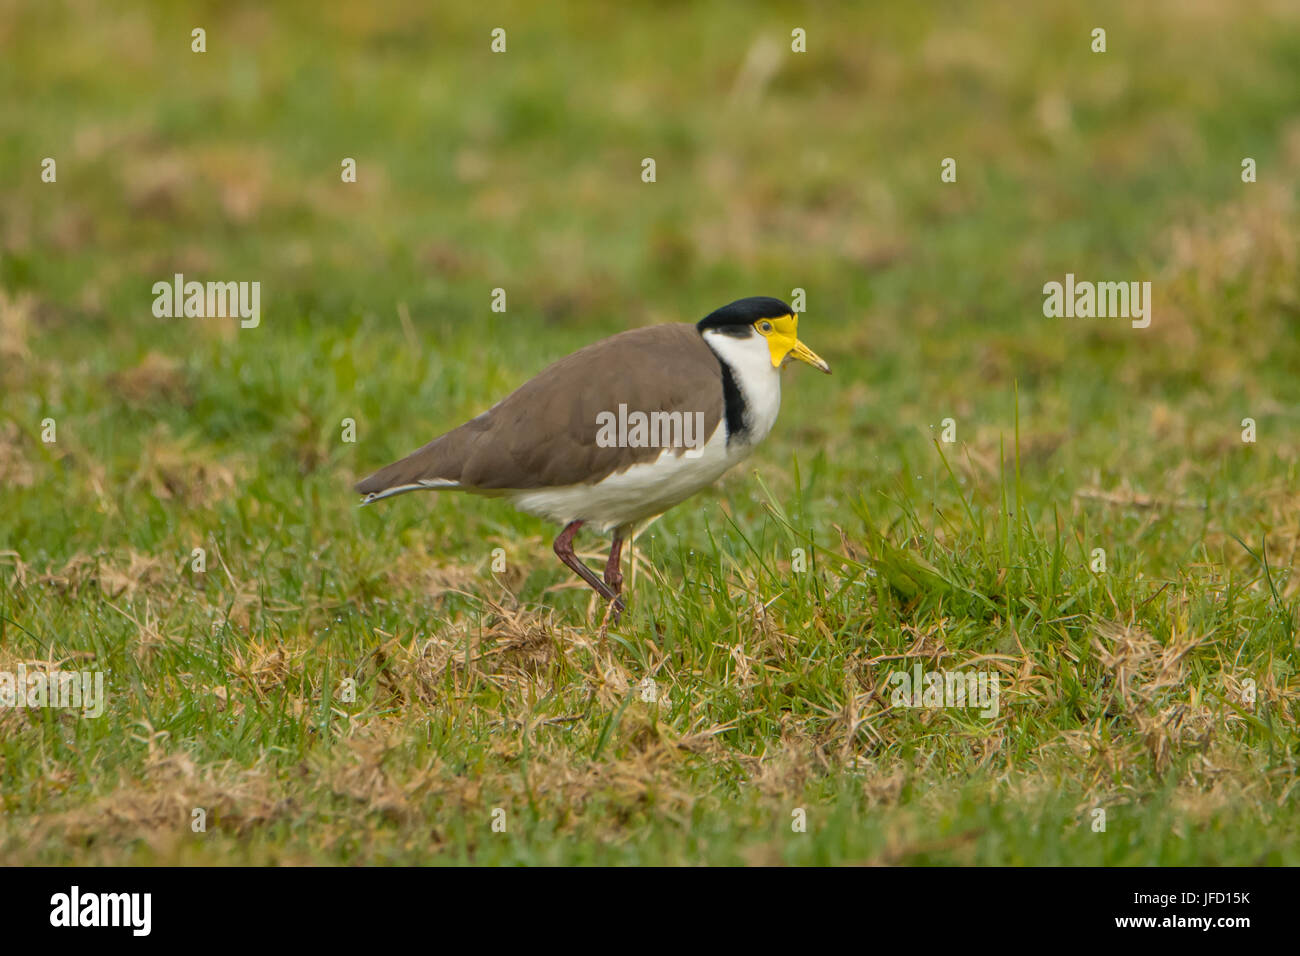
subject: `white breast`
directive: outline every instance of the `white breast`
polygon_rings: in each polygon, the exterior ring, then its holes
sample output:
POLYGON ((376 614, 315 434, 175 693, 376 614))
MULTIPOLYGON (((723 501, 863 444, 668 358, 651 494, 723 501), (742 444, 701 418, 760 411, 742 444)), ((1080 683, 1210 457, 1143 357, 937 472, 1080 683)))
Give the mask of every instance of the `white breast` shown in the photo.
POLYGON ((510 501, 519 509, 561 524, 580 519, 602 531, 633 526, 668 510, 714 482, 733 465, 747 456, 749 449, 727 448, 725 425, 721 422, 695 457, 665 449, 656 460, 633 465, 623 471, 611 474, 598 483, 524 490, 509 492, 510 501))
POLYGON ((704 333, 705 340, 718 356, 730 366, 745 400, 746 408, 746 422, 749 430, 748 442, 751 447, 759 443, 770 433, 779 413, 781 394, 779 369, 772 365, 769 348, 765 339, 756 333, 740 339, 711 330, 704 333))
POLYGON ((518 509, 561 524, 581 519, 600 531, 636 526, 672 508, 714 482, 736 464, 748 457, 755 446, 767 436, 776 421, 780 404, 779 370, 772 366, 766 341, 757 334, 740 339, 711 331, 704 333, 707 344, 729 365, 745 401, 747 432, 743 439, 727 441, 725 413, 698 455, 678 455, 668 449, 653 461, 636 464, 597 483, 506 492, 518 509))

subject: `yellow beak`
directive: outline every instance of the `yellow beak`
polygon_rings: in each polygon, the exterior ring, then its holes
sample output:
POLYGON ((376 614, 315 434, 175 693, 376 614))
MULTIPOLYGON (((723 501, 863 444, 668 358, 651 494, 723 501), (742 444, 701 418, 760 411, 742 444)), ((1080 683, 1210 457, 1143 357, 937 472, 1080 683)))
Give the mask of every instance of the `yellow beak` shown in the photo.
POLYGON ((799 360, 815 367, 827 374, 831 373, 830 365, 806 345, 796 339, 794 346, 789 354, 799 360))
POLYGON ((773 366, 779 368, 791 357, 808 364, 828 374, 831 372, 830 366, 811 349, 797 338, 797 315, 790 315, 770 320, 770 330, 763 333, 761 322, 759 326, 760 333, 767 337, 773 366))

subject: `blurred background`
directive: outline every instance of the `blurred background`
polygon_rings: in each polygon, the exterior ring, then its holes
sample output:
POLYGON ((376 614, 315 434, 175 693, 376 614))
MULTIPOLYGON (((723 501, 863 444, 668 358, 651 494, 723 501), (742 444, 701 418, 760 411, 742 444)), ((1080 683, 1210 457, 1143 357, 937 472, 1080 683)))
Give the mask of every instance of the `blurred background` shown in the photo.
MULTIPOLYGON (((555 357, 606 333, 653 322, 693 320, 735 297, 807 290, 806 338, 836 365, 834 380, 787 382, 786 448, 846 442, 864 450, 863 479, 879 480, 907 458, 917 432, 953 415, 962 439, 992 452, 1018 382, 1032 447, 1075 474, 1167 467, 1154 452, 1166 441, 1193 470, 1252 413, 1269 435, 1296 437, 1297 314, 1295 185, 1300 163, 1300 30, 1292 3, 1015 4, 594 4, 545 9, 526 4, 30 4, 0 4, 4 192, 0 194, 2 480, 28 504, 4 520, 26 548, 49 541, 34 494, 77 504, 78 489, 57 481, 63 454, 137 464, 147 443, 182 444, 212 460, 292 473, 360 473, 481 409, 555 357), (1142 332, 1118 320, 1044 319, 1041 286, 1069 272, 1080 278, 1154 281, 1154 324, 1142 332), (180 271, 189 279, 262 281, 262 328, 240 332, 232 321, 154 318, 151 285, 180 271), (32 428, 48 414, 64 420, 57 452, 31 446, 32 428), (340 444, 338 420, 351 414, 361 426, 357 446, 340 444), (41 183, 41 161, 57 159, 58 184, 41 183), (1244 156, 1258 161, 1258 183, 1241 183, 1244 156), (944 157, 957 159, 957 183, 939 182, 944 157), (342 158, 356 158, 357 183, 340 182, 342 158), (1091 30, 1107 29, 1107 53, 1091 53, 1091 30), (490 52, 492 28, 506 29, 507 53, 490 52), (206 29, 207 53, 190 52, 193 27, 206 29), (507 314, 489 311, 495 287, 508 293, 507 314), (656 159, 657 183, 641 182, 642 158, 656 159), (806 30, 808 53, 791 52, 792 29, 806 30)), ((1294 442, 1269 445, 1294 464, 1294 442)))
MULTIPOLYGON (((905 418, 937 422, 941 410, 979 423, 1015 380, 1061 433, 1102 436, 1089 455, 1112 447, 1120 422, 1165 402, 1177 438, 1195 444, 1208 417, 1283 414, 1285 380, 1268 372, 1296 369, 1294 194, 1300 159, 1300 40, 1294 4, 1189 2, 1031 6, 1020 4, 634 4, 539 10, 529 5, 122 4, 5 2, 0 10, 4 89, 0 267, 4 296, 4 414, 22 422, 60 408, 86 422, 75 437, 103 455, 123 450, 144 423, 195 434, 207 441, 246 440, 272 427, 289 391, 323 429, 359 399, 371 420, 418 394, 430 427, 452 420, 578 343, 636 324, 694 319, 738 296, 808 290, 807 337, 845 372, 815 403, 836 408, 859 440, 882 440, 905 418), (1121 322, 1044 320, 1040 286, 1070 270, 1081 278, 1156 279, 1155 323, 1140 337, 1121 322), (177 272, 196 278, 261 280, 264 328, 238 337, 228 322, 154 319, 150 285, 177 272), (105 402, 107 376, 136 369, 151 351, 180 362, 187 401, 149 405, 145 420, 105 402), (437 356, 471 337, 485 393, 466 397, 437 356), (409 345, 397 315, 406 306, 420 355, 388 354, 409 345), (1259 183, 1240 182, 1241 157, 1258 160, 1259 183), (507 289, 509 313, 489 312, 492 288, 507 289), (357 159, 358 183, 340 183, 341 158, 357 159), (58 160, 58 184, 40 182, 40 160, 58 160), (942 158, 957 159, 958 183, 939 182, 942 158), (489 30, 507 29, 508 52, 491 53, 489 30), (807 30, 808 54, 790 52, 792 28, 807 30), (190 52, 192 27, 207 29, 207 53, 190 52), (1093 27, 1107 28, 1108 52, 1090 52, 1093 27), (656 159, 657 183, 641 182, 641 159, 656 159), (275 357, 287 347, 295 357, 292 383, 275 357)), ((392 451, 418 437, 397 430, 392 451)))
MULTIPOLYGON (((550 556, 551 527, 490 500, 415 495, 359 511, 351 482, 481 411, 550 362, 604 335, 651 323, 694 320, 738 297, 806 292, 799 333, 835 371, 787 370, 781 421, 749 466, 657 524, 641 543, 668 585, 648 581, 628 625, 680 656, 682 680, 716 679, 717 707, 676 717, 681 728, 733 721, 743 729, 708 753, 724 794, 778 735, 852 760, 879 753, 860 730, 850 673, 866 653, 904 653, 925 629, 940 646, 1023 655, 1050 671, 1069 627, 1068 659, 1089 658, 1088 693, 1110 679, 1088 650, 1111 613, 1161 634, 1252 634, 1249 657, 1290 674, 1297 575, 1278 577, 1276 602, 1240 537, 1284 570, 1300 565, 1300 216, 1300 5, 1291 0, 1052 3, 267 3, 0 2, 0 667, 79 654, 107 669, 116 689, 109 718, 62 731, 14 720, 0 736, 7 811, 69 806, 70 850, 110 816, 151 832, 170 802, 114 817, 113 771, 153 789, 204 781, 248 827, 293 816, 272 810, 299 763, 338 761, 324 807, 343 793, 385 807, 342 752, 318 750, 340 672, 411 683, 391 709, 437 726, 448 767, 472 751, 514 787, 512 713, 532 713, 536 662, 560 647, 542 622, 551 607, 577 624, 590 598, 550 556), (1008 463, 1017 451, 1026 506, 1045 539, 1068 542, 1070 590, 1038 631, 979 606, 965 617, 940 598, 925 613, 876 593, 796 594, 773 606, 758 575, 791 555, 767 508, 779 501, 794 525, 848 556, 876 529, 905 528, 973 592, 998 595, 1014 558, 985 549, 984 516, 1006 512, 1008 463), (766 710, 738 698, 721 631, 756 628, 741 602, 691 606, 681 580, 716 572, 717 593, 761 597, 771 627, 826 639, 768 685, 785 643, 756 665, 766 710), (1042 287, 1070 272, 1080 280, 1152 282, 1153 320, 1044 318, 1042 287), (152 285, 178 273, 188 280, 261 282, 261 321, 154 317, 152 285), (507 680, 455 669, 487 614, 478 599, 521 602, 491 639, 525 659, 507 680), (1250 580, 1250 611, 1196 590, 1234 577, 1250 580), (173 735, 164 757, 127 739, 140 725, 173 735), (387 640, 413 634, 442 644, 405 658, 387 640), (248 772, 233 783, 185 761, 217 766, 233 755, 248 772), (1086 556, 1103 542, 1113 579, 1089 577, 1086 556), (946 418, 956 425, 946 470, 934 446, 946 418), (509 554, 509 572, 493 576, 487 565, 494 547, 509 554), (57 160, 57 183, 41 182, 44 158, 57 160), (343 159, 356 159, 356 183, 341 182, 343 159), (1257 422, 1257 443, 1241 442, 1246 417, 1257 422)), ((986 766, 985 730, 940 734, 960 780, 986 766)), ((1145 857, 1084 843, 1065 860, 1186 860, 1182 843, 1145 857)), ((1144 711, 1123 727, 1151 787, 1166 765, 1137 748, 1154 720, 1144 711)), ((563 671, 549 717, 580 710, 588 676, 563 671)), ((904 792, 883 762, 855 799, 871 806, 904 792)), ((297 837, 348 858, 353 822, 297 837)), ((1090 698, 1058 724, 1082 735, 1110 704, 1090 698)), ((419 783, 429 751, 422 722, 405 741, 419 783)), ((917 727, 896 717, 882 732, 908 756, 917 727)), ((606 741, 598 719, 571 764, 583 768, 606 741)), ((1058 726, 1044 723, 1042 779, 1052 779, 1058 726)), ((429 808, 403 819, 405 847, 420 846, 429 808)), ((1263 827, 1233 851, 1248 861, 1274 843, 1263 827)), ((883 817, 871 854, 902 833, 883 817)), ((1080 768, 1079 795, 1111 773, 1080 768)), ((371 782, 380 745, 355 757, 371 782)), ((842 820, 848 842, 865 833, 861 814, 842 820)), ((978 859, 1008 859, 996 833, 978 859)), ((998 826, 1018 833, 1026 816, 1012 808, 998 826)), ((385 734, 348 716, 343 734, 385 734)), ((637 638, 619 659, 659 652, 637 638)), ((1042 862, 1059 846, 1014 850, 1042 862)), ((56 843, 26 858, 64 859, 56 843)))

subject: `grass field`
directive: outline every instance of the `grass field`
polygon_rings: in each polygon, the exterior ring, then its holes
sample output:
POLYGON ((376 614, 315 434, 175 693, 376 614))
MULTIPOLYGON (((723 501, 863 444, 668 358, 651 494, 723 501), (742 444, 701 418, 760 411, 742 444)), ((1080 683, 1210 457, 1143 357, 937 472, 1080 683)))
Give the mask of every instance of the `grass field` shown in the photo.
POLYGON ((104 715, 0 706, 0 862, 17 863, 1300 864, 1297 632, 1300 622, 1300 8, 1285 2, 1102 4, 606 4, 565 11, 537 5, 303 5, 0 3, 0 672, 85 669, 105 675, 104 715), (791 295, 806 290, 800 335, 835 367, 833 378, 789 368, 778 426, 750 462, 653 525, 639 540, 629 612, 602 634, 602 608, 550 553, 555 528, 486 499, 415 494, 359 510, 351 482, 486 408, 551 361, 608 333, 662 321, 691 321, 741 295, 791 295), (1043 283, 1079 279, 1152 282, 1152 322, 1043 316, 1043 283), (262 282, 261 321, 154 317, 152 284, 186 279, 262 282), (890 677, 916 668, 997 675, 999 711, 898 706, 890 677), (507 52, 490 51, 492 28, 507 30, 507 52))

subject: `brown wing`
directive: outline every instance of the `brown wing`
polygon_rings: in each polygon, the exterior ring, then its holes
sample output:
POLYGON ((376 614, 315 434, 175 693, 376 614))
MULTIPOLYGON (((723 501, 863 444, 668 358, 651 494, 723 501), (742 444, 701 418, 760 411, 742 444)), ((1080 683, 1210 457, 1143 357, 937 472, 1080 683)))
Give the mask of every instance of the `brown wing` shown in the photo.
POLYGON ((421 482, 447 481, 472 490, 522 489, 592 483, 637 462, 655 459, 663 450, 657 447, 602 447, 596 442, 600 412, 618 413, 620 403, 629 411, 704 413, 704 438, 714 433, 724 409, 721 364, 692 324, 671 324, 631 330, 593 344, 556 362, 483 414, 355 485, 358 492, 376 496, 421 487, 421 482))

